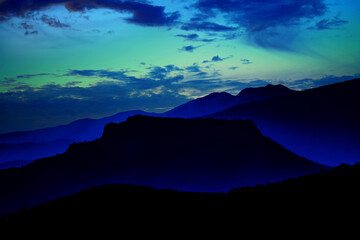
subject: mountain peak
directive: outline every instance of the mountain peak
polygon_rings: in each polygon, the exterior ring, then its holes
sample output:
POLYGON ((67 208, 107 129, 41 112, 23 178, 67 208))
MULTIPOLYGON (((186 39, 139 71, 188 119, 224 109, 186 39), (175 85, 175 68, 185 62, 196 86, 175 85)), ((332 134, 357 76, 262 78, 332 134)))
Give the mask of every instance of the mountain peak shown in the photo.
POLYGON ((268 84, 264 87, 262 87, 252 88, 252 87, 241 90, 237 96, 241 96, 242 95, 251 93, 251 94, 255 93, 260 94, 268 94, 272 92, 272 91, 276 91, 277 93, 281 91, 281 93, 290 93, 294 91, 281 84, 274 85, 272 84, 268 84))
POLYGON ((226 92, 214 92, 212 93, 211 93, 208 95, 204 97, 217 96, 232 96, 232 95, 226 92))
POLYGON ((281 84, 275 85, 269 84, 264 87, 252 88, 246 88, 239 92, 239 94, 235 97, 239 99, 238 100, 239 104, 254 102, 257 102, 271 98, 286 95, 294 92, 294 91, 281 84))

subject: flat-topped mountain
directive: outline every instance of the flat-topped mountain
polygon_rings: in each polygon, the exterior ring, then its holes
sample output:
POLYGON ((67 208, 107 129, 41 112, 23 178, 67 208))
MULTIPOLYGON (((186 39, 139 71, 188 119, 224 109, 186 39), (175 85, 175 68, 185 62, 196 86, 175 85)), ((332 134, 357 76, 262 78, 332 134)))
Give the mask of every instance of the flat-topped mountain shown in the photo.
POLYGON ((0 211, 15 209, 25 204, 36 203, 78 191, 94 185, 113 183, 126 183, 181 190, 198 191, 225 191, 231 188, 275 181, 319 171, 325 167, 305 159, 294 154, 268 138, 264 137, 252 121, 242 120, 186 119, 162 118, 135 116, 122 123, 106 125, 102 138, 95 141, 76 144, 72 144, 64 154, 38 160, 22 168, 17 168, 0 171, 0 211))

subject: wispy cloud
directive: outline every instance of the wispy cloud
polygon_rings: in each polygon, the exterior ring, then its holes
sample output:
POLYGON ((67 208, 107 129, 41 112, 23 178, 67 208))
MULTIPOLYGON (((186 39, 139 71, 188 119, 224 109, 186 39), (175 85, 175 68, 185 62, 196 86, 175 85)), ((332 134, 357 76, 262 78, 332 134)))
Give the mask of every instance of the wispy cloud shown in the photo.
POLYGON ((316 23, 317 24, 313 27, 308 28, 310 29, 315 30, 326 30, 337 29, 342 26, 348 23, 348 21, 346 20, 341 19, 337 17, 336 17, 332 19, 324 19, 316 23))

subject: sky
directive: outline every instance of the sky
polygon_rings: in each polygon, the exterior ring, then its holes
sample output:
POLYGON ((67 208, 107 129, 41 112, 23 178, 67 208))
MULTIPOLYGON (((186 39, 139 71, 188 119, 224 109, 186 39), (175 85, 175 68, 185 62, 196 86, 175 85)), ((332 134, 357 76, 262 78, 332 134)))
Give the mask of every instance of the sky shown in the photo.
POLYGON ((283 84, 297 91, 360 77, 360 0, 194 0, 190 1, 180 0, 76 0, 0 0, 0 133, 29 130, 65 124, 81 118, 98 118, 129 110, 143 110, 151 112, 163 112, 188 101, 211 93, 224 91, 234 94, 247 87, 257 87, 269 84, 283 84))

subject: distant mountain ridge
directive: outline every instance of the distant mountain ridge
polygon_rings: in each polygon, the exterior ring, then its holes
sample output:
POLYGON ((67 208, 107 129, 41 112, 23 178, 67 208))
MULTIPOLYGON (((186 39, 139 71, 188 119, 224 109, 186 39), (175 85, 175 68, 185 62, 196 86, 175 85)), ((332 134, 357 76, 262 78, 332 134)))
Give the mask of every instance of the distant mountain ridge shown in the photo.
POLYGON ((0 135, 0 163, 20 160, 25 161, 29 161, 58 154, 65 152, 71 143, 78 142, 91 141, 101 137, 105 125, 112 122, 117 123, 125 121, 130 116, 141 114, 143 115, 156 116, 157 114, 153 113, 149 113, 142 111, 129 111, 116 114, 112 116, 99 119, 83 119, 75 121, 67 125, 63 125, 55 127, 41 129, 32 131, 8 133, 0 135))
POLYGON ((189 118, 200 117, 208 114, 215 113, 228 108, 235 105, 248 103, 252 102, 256 102, 276 97, 287 95, 296 92, 282 85, 273 85, 269 84, 265 87, 251 88, 246 88, 241 91, 235 96, 225 92, 215 93, 210 94, 204 97, 196 99, 184 104, 177 107, 169 111, 164 113, 163 115, 169 117, 180 117, 189 118))
POLYGON ((347 81, 312 89, 292 93, 292 94, 266 100, 260 102, 237 105, 217 113, 204 116, 213 118, 226 119, 249 119, 253 120, 265 136, 267 136, 295 153, 317 162, 333 166, 343 163, 352 164, 360 160, 360 113, 359 109, 360 101, 360 78, 355 80, 347 81))
POLYGON ((281 180, 290 177, 294 177, 320 171, 326 167, 295 155, 270 139, 263 136, 252 121, 238 120, 192 119, 160 118, 140 116, 129 117, 127 121, 117 124, 111 123, 106 126, 102 137, 92 142, 72 144, 64 154, 38 160, 22 168, 4 170, 0 171, 0 210, 15 209, 25 204, 36 203, 75 192, 94 185, 113 183, 127 183, 164 188, 193 191, 223 191, 236 187, 281 180))
POLYGON ((24 132, 17 132, 4 134, 0 134, 0 163, 18 160, 22 160, 29 161, 58 154, 65 152, 69 145, 74 142, 78 142, 91 141, 101 137, 105 125, 112 122, 117 123, 125 121, 129 117, 140 114, 150 116, 176 117, 189 118, 197 117, 217 112, 240 103, 254 102, 291 93, 293 91, 281 85, 267 85, 266 87, 252 88, 248 88, 243 90, 236 96, 226 93, 213 93, 204 97, 189 102, 179 106, 167 112, 160 114, 141 111, 131 111, 123 112, 107 117, 99 119, 81 119, 66 125, 24 132))

